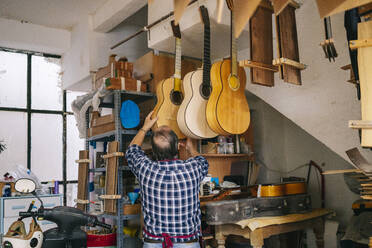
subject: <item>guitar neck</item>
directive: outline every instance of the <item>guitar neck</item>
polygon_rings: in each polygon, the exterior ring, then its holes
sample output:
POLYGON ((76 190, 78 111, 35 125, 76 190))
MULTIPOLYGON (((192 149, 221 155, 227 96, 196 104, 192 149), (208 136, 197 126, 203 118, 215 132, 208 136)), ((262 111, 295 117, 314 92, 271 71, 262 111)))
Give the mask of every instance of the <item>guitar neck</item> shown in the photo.
POLYGON ((210 27, 209 25, 205 25, 204 28, 204 46, 203 65, 203 84, 206 85, 210 85, 210 72, 211 68, 210 53, 210 27))
POLYGON ((231 13, 231 69, 232 75, 237 76, 238 69, 237 58, 237 42, 235 37, 235 33, 234 22, 235 22, 234 15, 234 11, 232 8, 231 13))
POLYGON ((181 39, 179 38, 175 38, 176 55, 175 56, 175 64, 174 83, 174 91, 181 91, 181 56, 182 52, 181 47, 181 39))

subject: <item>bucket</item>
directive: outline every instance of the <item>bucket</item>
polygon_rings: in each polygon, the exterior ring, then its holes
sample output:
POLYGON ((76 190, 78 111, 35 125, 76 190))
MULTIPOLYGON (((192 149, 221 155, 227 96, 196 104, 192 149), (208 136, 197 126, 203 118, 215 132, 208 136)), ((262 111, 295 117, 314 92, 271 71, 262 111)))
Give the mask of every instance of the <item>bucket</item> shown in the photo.
POLYGON ((95 234, 88 234, 87 237, 87 247, 103 248, 116 248, 116 243, 117 245, 116 238, 117 237, 116 233, 112 233, 110 234, 99 235, 95 234))

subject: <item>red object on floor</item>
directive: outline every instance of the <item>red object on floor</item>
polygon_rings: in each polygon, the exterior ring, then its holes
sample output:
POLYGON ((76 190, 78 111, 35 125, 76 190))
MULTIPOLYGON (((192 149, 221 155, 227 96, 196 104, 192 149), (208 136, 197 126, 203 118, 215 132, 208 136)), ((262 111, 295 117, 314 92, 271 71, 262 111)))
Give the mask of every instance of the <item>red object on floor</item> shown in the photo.
POLYGON ((87 236, 87 247, 95 247, 112 246, 116 246, 117 242, 117 237, 116 233, 112 233, 112 234, 99 235, 89 234, 87 236))

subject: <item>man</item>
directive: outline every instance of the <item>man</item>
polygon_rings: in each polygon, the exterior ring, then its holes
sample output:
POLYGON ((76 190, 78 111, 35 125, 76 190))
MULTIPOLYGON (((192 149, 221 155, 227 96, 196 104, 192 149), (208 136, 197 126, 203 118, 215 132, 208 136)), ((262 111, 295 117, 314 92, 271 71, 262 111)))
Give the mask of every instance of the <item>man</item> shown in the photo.
POLYGON ((142 200, 142 208, 144 219, 144 248, 169 247, 189 247, 196 248, 200 247, 198 241, 199 236, 201 236, 200 227, 200 208, 199 193, 200 183, 207 174, 208 170, 208 163, 206 159, 198 154, 192 141, 188 139, 185 146, 187 151, 192 157, 184 161, 177 158, 179 148, 185 144, 178 143, 177 135, 166 125, 153 130, 151 141, 155 161, 147 157, 141 148, 146 133, 150 130, 157 120, 157 118, 151 119, 152 111, 146 118, 143 126, 139 131, 130 144, 126 153, 126 157, 129 167, 136 176, 140 184, 142 200))

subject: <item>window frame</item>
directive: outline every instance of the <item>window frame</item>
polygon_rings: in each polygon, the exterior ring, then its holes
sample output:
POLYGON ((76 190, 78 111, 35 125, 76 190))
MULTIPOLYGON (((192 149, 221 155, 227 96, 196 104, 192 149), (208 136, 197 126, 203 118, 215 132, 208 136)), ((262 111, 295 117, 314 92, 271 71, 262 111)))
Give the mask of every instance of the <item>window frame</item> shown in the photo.
POLYGON ((31 118, 32 114, 37 113, 41 114, 62 115, 62 136, 61 134, 62 142, 62 181, 57 181, 63 185, 63 203, 65 207, 67 203, 67 184, 76 184, 78 180, 67 180, 67 163, 66 165, 67 157, 67 115, 73 115, 73 113, 67 111, 67 103, 66 98, 67 94, 66 90, 63 90, 63 99, 62 110, 56 110, 34 109, 32 107, 32 64, 32 56, 39 56, 47 58, 54 58, 61 59, 60 55, 44 53, 22 50, 0 47, 0 51, 12 53, 19 53, 27 55, 27 81, 26 108, 8 107, 0 107, 0 111, 21 112, 27 113, 27 168, 30 169, 32 168, 31 161, 31 152, 32 148, 31 141, 32 137, 31 136, 31 118))

